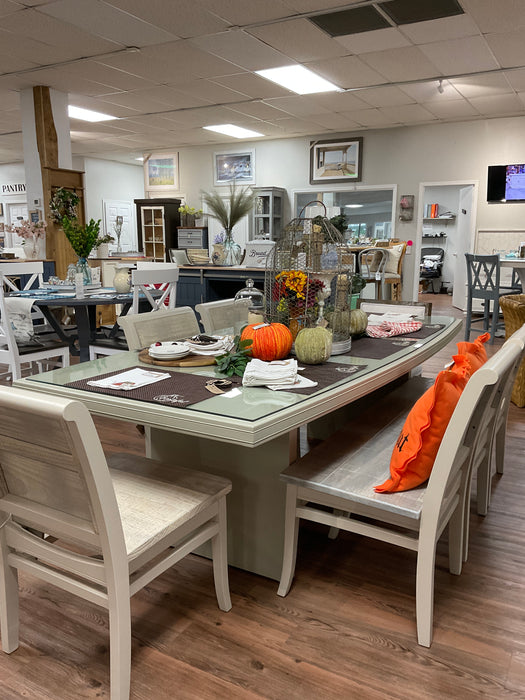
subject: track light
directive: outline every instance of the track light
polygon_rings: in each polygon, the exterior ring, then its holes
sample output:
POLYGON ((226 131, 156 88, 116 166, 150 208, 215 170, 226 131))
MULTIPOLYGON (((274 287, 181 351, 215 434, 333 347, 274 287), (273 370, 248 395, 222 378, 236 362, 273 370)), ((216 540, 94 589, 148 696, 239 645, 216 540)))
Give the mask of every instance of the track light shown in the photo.
POLYGON ((443 82, 440 78, 437 89, 440 94, 443 94, 444 92, 443 82))

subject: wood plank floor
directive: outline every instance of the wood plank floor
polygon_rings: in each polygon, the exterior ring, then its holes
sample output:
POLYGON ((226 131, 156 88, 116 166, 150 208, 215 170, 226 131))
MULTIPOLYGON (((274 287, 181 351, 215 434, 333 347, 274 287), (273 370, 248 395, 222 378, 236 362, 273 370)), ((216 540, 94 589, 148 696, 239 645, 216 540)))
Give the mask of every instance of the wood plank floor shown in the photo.
MULTIPOLYGON (((460 577, 448 574, 446 538, 439 543, 436 567, 434 641, 430 650, 417 645, 415 631, 415 554, 345 532, 335 542, 326 538, 326 529, 309 523, 302 526, 296 578, 291 593, 284 599, 276 595, 277 583, 231 568, 230 574, 233 608, 228 614, 220 612, 215 603, 210 562, 192 555, 135 596, 132 601, 133 631, 132 700, 285 699, 351 698, 360 699, 416 699, 525 698, 525 479, 523 474, 525 446, 525 410, 510 406, 505 474, 494 479, 491 507, 486 519, 471 512, 470 556, 460 577)), ((103 610, 24 575, 21 579, 21 647, 11 655, 0 654, 0 699, 27 698, 34 700, 77 700, 81 698, 109 698, 107 614, 103 610)), ((133 425, 97 420, 97 426, 106 449, 143 452, 143 439, 133 425)), ((454 343, 424 365, 424 375, 433 377, 456 350, 454 343)), ((427 295, 436 308, 448 308, 451 299, 445 295, 427 295)))

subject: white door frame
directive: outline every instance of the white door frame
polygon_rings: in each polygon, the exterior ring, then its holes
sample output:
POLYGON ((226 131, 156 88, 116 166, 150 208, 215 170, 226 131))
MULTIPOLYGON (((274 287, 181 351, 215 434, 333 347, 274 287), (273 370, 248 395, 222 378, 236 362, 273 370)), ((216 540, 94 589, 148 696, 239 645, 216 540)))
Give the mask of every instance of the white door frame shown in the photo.
POLYGON ((460 188, 469 186, 473 186, 472 195, 472 212, 470 224, 469 249, 463 252, 473 252, 475 239, 477 215, 479 182, 478 180, 467 180, 449 181, 421 182, 419 186, 419 190, 417 220, 416 226, 417 234, 414 249, 414 274, 412 298, 417 299, 419 292, 419 265, 422 243, 422 238, 425 188, 433 187, 456 187, 460 188))

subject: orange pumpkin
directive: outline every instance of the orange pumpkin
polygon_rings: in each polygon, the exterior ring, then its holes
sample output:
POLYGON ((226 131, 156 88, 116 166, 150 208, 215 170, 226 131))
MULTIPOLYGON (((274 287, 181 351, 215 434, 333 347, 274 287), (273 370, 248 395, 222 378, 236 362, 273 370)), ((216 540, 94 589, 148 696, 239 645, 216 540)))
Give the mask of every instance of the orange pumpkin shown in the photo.
POLYGON ((252 356, 264 361, 270 361, 282 359, 288 356, 292 347, 293 339, 290 329, 284 325, 279 323, 260 323, 247 326, 243 329, 241 336, 241 340, 252 339, 252 344, 247 348, 251 353, 252 356))

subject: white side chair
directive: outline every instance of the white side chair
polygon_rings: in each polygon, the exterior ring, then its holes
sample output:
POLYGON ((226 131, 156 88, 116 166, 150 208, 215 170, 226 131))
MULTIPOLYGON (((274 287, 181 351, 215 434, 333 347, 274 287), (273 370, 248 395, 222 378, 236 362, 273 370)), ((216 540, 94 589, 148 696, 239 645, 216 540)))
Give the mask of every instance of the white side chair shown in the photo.
POLYGON ((397 493, 375 493, 374 486, 383 482, 387 476, 392 449, 405 418, 401 407, 408 391, 422 379, 410 380, 357 419, 349 434, 341 431, 286 469, 281 475, 287 486, 283 566, 278 595, 285 596, 289 592, 295 571, 299 521, 303 519, 377 539, 417 552, 416 590, 416 615, 418 644, 429 647, 432 640, 435 556, 437 542, 448 524, 449 546, 449 567, 452 574, 460 574, 465 555, 464 537, 473 467, 490 447, 491 416, 490 406, 497 402, 497 394, 505 384, 516 363, 524 354, 520 343, 508 341, 488 362, 472 375, 459 400, 440 445, 427 485, 397 493), (397 419, 382 414, 387 411, 402 412, 397 419))
MULTIPOLYGON (((29 261, 18 263, 0 262, 0 271, 3 275, 5 289, 7 292, 31 289, 36 282, 38 287, 43 285, 43 278, 44 266, 43 261, 29 261), (21 283, 21 276, 29 276, 23 285, 21 283)), ((43 314, 37 307, 33 307, 31 311, 32 318, 39 324, 35 328, 35 332, 52 332, 52 328, 48 323, 43 314)))
POLYGON ((218 333, 225 333, 237 334, 244 326, 248 324, 248 315, 251 302, 250 299, 240 299, 236 301, 233 298, 198 304, 194 307, 199 314, 201 323, 205 333, 212 335, 218 333))
POLYGON ((0 270, 0 363, 8 367, 7 371, 2 374, 14 380, 21 378, 23 373, 26 369, 31 375, 50 368, 63 367, 69 366, 70 362, 69 344, 51 335, 44 334, 38 335, 33 324, 29 301, 18 298, 11 300, 5 298, 4 291, 4 285, 6 281, 0 270), (14 327, 23 324, 28 328, 26 340, 16 340, 14 327), (24 304, 24 300, 26 307, 23 314, 14 310, 14 303, 24 304))
POLYGON ((128 314, 119 318, 118 322, 125 334, 126 343, 129 350, 140 350, 158 341, 182 340, 191 337, 200 333, 200 327, 195 313, 191 307, 179 307, 159 313, 128 314))
POLYGON ((111 700, 128 700, 130 692, 131 662, 131 622, 130 597, 205 542, 211 542, 215 588, 219 608, 227 612, 231 607, 228 579, 226 532, 226 495, 231 491, 231 482, 225 478, 128 454, 115 454, 106 460, 95 426, 87 409, 81 402, 0 386, 0 474, 2 479, 0 546, 0 625, 3 652, 13 653, 19 645, 18 572, 30 575, 108 609, 109 619, 111 700), (47 534, 41 538, 34 531, 47 534))
POLYGON ((384 288, 385 269, 388 257, 388 254, 384 248, 376 247, 364 249, 359 254, 359 272, 367 284, 373 283, 375 286, 375 298, 380 300, 384 299, 383 286, 384 288))
MULTIPOLYGON (((132 306, 127 315, 139 314, 141 303, 145 300, 149 303, 151 311, 156 312, 175 308, 176 302, 176 288, 179 276, 179 269, 176 263, 137 262, 137 269, 131 271, 133 295, 132 306), (152 293, 154 289, 161 290, 160 296, 152 293)), ((118 353, 129 349, 125 338, 118 335, 112 338, 103 338, 90 345, 90 360, 95 359, 100 356, 118 353)))

